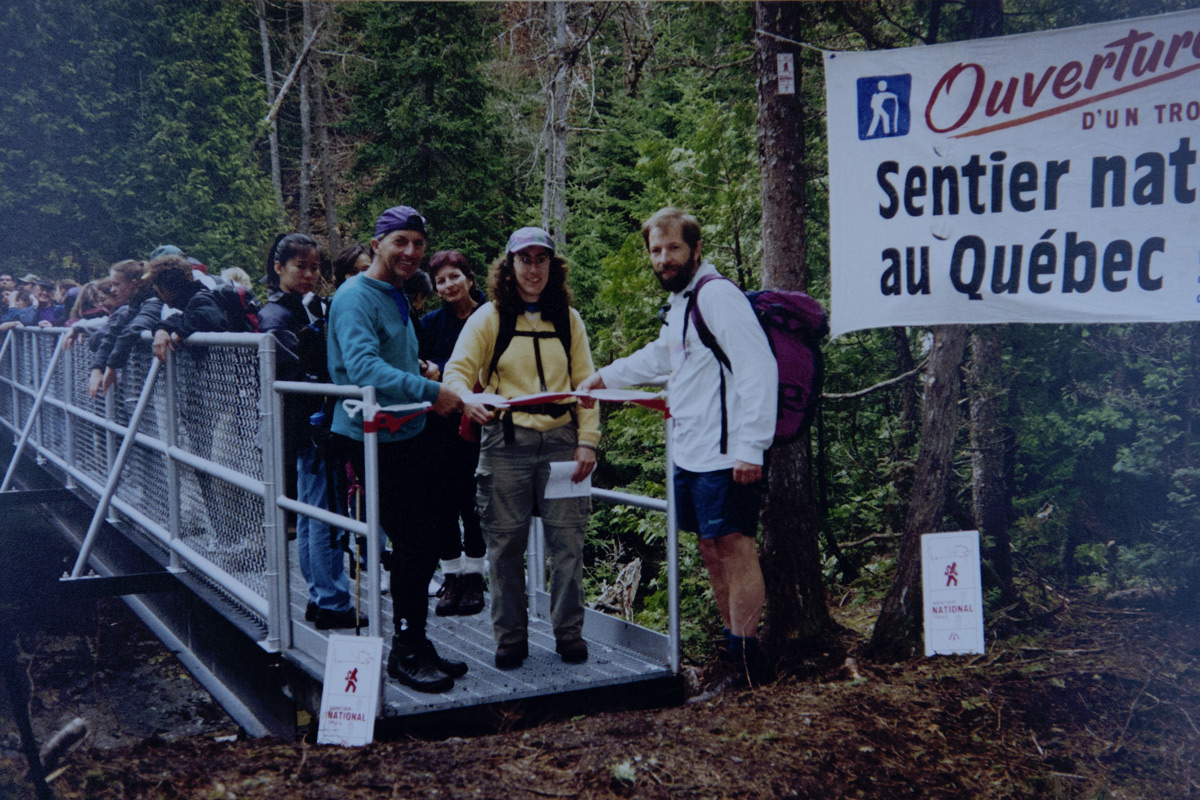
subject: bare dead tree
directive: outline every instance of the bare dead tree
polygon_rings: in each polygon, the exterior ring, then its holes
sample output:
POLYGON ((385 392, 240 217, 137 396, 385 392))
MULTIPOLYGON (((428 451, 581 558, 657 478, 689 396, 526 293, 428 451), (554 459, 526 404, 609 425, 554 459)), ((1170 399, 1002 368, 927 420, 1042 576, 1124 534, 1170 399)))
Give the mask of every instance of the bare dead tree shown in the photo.
POLYGON ((567 213, 566 193, 568 162, 568 137, 573 87, 576 81, 576 70, 592 41, 613 12, 614 3, 573 5, 563 0, 552 0, 545 4, 546 53, 543 65, 546 117, 542 138, 544 161, 543 197, 541 210, 542 224, 549 232, 558 247, 565 243, 565 225, 567 213), (572 6, 582 11, 572 21, 570 13, 572 6))
POLYGON ((546 119, 544 131, 545 147, 545 168, 541 214, 542 226, 549 231, 557 247, 561 248, 565 241, 567 141, 568 89, 571 64, 571 50, 567 20, 567 3, 563 0, 555 0, 546 3, 547 54, 546 63, 547 84, 546 97, 546 119))
POLYGON ((661 30, 655 29, 649 13, 650 3, 645 0, 624 3, 618 19, 619 24, 618 29, 622 45, 622 66, 624 86, 631 98, 636 98, 644 66, 654 52, 656 43, 661 35, 661 30))
MULTIPOLYGON (((312 163, 312 118, 310 106, 310 83, 312 72, 310 60, 302 57, 299 90, 299 106, 301 137, 297 210, 297 226, 299 231, 306 233, 310 231, 310 210, 311 206, 310 193, 312 163)), ((311 0, 302 0, 302 28, 304 40, 307 42, 313 34, 312 5, 311 0)))
MULTIPOLYGON (((274 106, 276 98, 276 91, 271 51, 269 31, 266 16, 265 0, 256 0, 256 7, 263 60, 264 79, 266 88, 266 99, 269 106, 274 106)), ((276 118, 271 117, 268 123, 269 127, 270 165, 272 183, 275 191, 276 203, 279 209, 283 209, 283 197, 279 145, 278 126, 276 118)))

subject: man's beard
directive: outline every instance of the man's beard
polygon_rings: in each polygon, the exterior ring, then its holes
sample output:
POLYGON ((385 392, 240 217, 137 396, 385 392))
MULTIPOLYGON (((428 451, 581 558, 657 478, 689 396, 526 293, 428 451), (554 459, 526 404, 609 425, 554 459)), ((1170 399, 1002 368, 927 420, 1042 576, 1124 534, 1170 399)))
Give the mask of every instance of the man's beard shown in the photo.
POLYGON ((655 273, 661 287, 671 293, 677 293, 683 291, 691 281, 697 267, 694 248, 689 251, 688 260, 671 278, 655 273))

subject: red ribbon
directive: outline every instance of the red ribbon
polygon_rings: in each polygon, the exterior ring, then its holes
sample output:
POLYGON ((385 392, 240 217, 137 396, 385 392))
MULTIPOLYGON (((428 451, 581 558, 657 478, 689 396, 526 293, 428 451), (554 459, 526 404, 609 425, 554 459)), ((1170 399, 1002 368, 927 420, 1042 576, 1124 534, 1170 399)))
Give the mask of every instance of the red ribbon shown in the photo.
POLYGON ((395 433, 406 423, 428 412, 430 407, 399 417, 387 412, 377 412, 373 421, 364 421, 363 429, 365 433, 377 433, 385 429, 390 433, 395 433))
MULTIPOLYGON (((373 421, 364 421, 363 428, 365 433, 377 433, 385 429, 390 433, 395 433, 405 424, 432 410, 432 406, 399 417, 387 412, 377 412, 373 421)), ((669 418, 670 414, 666 400, 657 396, 652 398, 616 401, 602 400, 602 402, 614 402, 631 403, 658 411, 669 418)), ((526 400, 517 399, 509 402, 508 407, 519 408, 525 405, 537 405, 557 399, 575 396, 568 393, 563 393, 556 398, 551 396, 541 395, 535 398, 526 400)))

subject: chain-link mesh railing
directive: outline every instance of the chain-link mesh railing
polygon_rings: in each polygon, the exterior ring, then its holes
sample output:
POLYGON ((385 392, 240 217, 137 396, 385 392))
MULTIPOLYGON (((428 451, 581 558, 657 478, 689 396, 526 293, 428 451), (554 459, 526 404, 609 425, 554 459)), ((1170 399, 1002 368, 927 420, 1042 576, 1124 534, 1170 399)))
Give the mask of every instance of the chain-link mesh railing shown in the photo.
MULTIPOLYGON (((203 566, 196 574, 261 622, 269 587, 264 522, 263 452, 265 431, 260 433, 260 336, 250 335, 210 335, 217 343, 179 348, 171 369, 158 371, 115 487, 113 506, 127 518, 131 528, 169 551, 173 541, 184 544, 197 558, 183 558, 184 566, 203 566), (173 520, 172 497, 178 498, 173 520)), ((91 355, 81 338, 57 363, 27 445, 71 475, 82 486, 99 496, 114 473, 114 464, 149 374, 152 356, 147 340, 138 346, 107 396, 88 397, 91 355)), ((25 426, 62 330, 10 330, 10 341, 0 361, 0 417, 18 435, 25 426)))

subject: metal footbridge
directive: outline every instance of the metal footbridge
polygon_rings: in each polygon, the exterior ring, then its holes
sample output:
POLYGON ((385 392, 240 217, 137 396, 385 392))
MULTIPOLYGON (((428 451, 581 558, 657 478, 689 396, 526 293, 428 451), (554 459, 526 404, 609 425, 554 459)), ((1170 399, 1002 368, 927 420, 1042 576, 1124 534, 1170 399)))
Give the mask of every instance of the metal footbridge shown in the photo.
MULTIPOLYGON (((374 389, 275 381, 275 340, 264 334, 197 334, 163 363, 151 358, 148 336, 104 397, 88 397, 91 355, 83 338, 69 346, 66 328, 7 330, 0 346, 0 422, 11 434, 0 438, 0 462, 9 462, 0 489, 0 521, 16 506, 35 506, 79 551, 73 567, 51 591, 121 596, 250 736, 293 736, 299 710, 317 715, 329 635, 304 619, 307 591, 287 528, 287 512, 310 515, 366 539, 365 563, 357 588, 369 625, 361 634, 383 637, 386 652, 393 629, 390 599, 380 589, 388 582, 380 567, 379 502, 375 433, 365 433, 364 520, 303 504, 284 493, 282 398, 288 393, 318 393, 362 402, 369 418, 375 406, 374 389)), ((583 629, 591 654, 585 665, 565 665, 555 654, 544 568, 527 568, 531 651, 522 669, 496 670, 489 611, 470 617, 429 617, 428 634, 445 657, 467 661, 470 671, 449 692, 423 695, 383 677, 377 735, 422 724, 489 728, 538 708, 556 712, 613 705, 661 705, 681 701, 676 550, 673 514, 666 514, 669 609, 668 631, 657 632, 589 608, 583 629)), ((667 512, 671 483, 666 501, 594 488, 593 499, 667 512)), ((545 565, 539 522, 535 519, 526 564, 545 565)), ((0 524, 0 536, 21 535, 0 524)))

